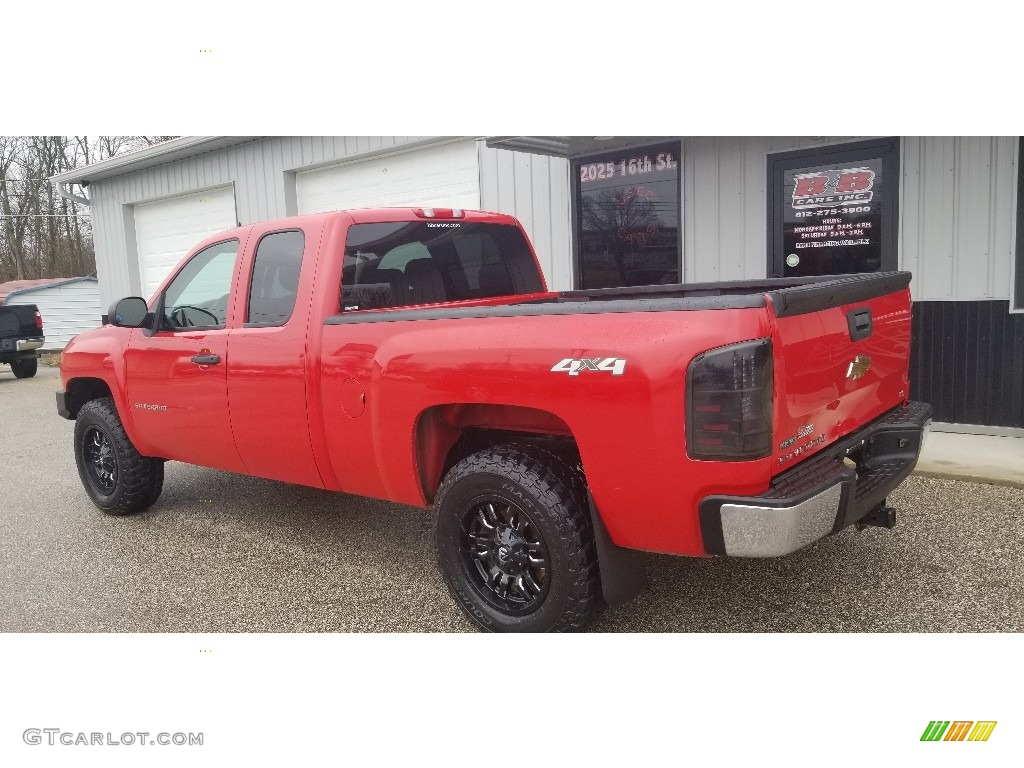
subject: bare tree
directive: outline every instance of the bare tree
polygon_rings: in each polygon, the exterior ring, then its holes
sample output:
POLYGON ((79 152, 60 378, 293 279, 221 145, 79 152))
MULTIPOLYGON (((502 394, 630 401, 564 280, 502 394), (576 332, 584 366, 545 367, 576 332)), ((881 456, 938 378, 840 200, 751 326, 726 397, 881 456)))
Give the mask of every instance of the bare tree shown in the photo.
POLYGON ((0 137, 0 214, 3 218, 4 248, 0 253, 0 263, 5 270, 13 273, 16 279, 24 279, 26 274, 25 263, 25 239, 32 212, 31 207, 34 197, 23 179, 24 159, 27 153, 25 140, 20 137, 0 137))
POLYGON ((150 146, 176 137, 162 136, 52 136, 8 137, 0 136, 0 280, 86 275, 96 272, 89 208, 57 194, 49 178, 59 173, 150 146))

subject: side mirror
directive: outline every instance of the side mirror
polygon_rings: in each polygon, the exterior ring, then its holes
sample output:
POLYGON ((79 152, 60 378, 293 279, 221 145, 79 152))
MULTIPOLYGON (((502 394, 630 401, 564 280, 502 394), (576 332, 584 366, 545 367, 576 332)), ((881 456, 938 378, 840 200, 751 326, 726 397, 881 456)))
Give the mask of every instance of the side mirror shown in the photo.
POLYGON ((110 323, 115 326, 133 328, 143 327, 149 314, 147 302, 142 297, 127 297, 119 300, 111 306, 108 317, 110 323))

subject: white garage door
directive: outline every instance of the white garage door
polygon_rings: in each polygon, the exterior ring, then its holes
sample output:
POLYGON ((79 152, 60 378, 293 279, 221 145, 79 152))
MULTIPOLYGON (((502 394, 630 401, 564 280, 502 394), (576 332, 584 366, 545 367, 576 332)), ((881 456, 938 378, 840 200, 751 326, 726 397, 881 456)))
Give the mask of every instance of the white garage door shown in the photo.
POLYGON ((479 174, 476 140, 470 140, 425 148, 300 174, 296 177, 298 213, 313 213, 352 208, 403 206, 430 206, 474 209, 479 207, 479 174))
POLYGON ((208 236, 237 225, 233 188, 229 186, 135 206, 135 228, 143 296, 149 298, 162 281, 194 246, 208 236))

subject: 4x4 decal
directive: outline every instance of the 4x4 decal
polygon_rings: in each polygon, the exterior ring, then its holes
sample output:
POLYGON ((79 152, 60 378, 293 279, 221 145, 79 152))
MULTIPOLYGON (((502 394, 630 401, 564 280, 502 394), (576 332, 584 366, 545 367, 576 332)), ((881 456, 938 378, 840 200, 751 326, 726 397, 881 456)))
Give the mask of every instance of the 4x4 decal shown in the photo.
POLYGON ((599 358, 564 359, 555 364, 550 370, 554 372, 567 373, 571 376, 577 376, 582 371, 609 372, 613 375, 623 375, 626 364, 626 359, 614 357, 599 358))

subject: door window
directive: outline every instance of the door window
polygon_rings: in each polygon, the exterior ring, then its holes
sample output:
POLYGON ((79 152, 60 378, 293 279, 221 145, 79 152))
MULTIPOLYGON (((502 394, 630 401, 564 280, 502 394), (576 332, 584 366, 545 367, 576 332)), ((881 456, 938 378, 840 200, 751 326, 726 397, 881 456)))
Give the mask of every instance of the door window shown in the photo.
POLYGON ((165 292, 163 330, 176 330, 187 328, 210 330, 224 328, 226 324, 227 307, 239 244, 238 240, 229 240, 206 248, 193 256, 171 282, 165 292))
POLYGON ((246 326, 280 326, 285 324, 291 315, 295 304, 304 246, 304 234, 300 231, 267 233, 260 241, 256 250, 250 286, 246 326))
POLYGON ((899 144, 896 138, 781 153, 769 156, 769 217, 772 241, 769 251, 769 276, 793 277, 870 272, 897 269, 896 243, 899 163, 899 144))

